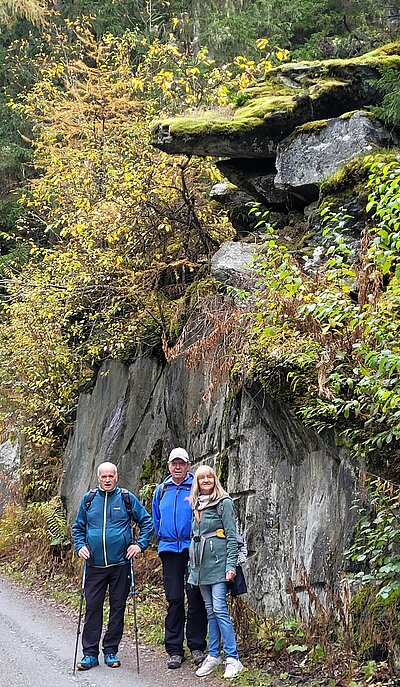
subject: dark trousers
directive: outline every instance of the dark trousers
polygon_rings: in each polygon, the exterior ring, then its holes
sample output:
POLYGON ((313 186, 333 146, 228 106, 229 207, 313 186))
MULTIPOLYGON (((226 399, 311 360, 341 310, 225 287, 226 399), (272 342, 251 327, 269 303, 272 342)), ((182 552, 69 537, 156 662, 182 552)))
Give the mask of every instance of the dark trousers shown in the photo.
POLYGON ((103 608, 107 587, 109 591, 109 619, 107 629, 103 639, 103 653, 117 653, 123 632, 125 606, 131 585, 130 564, 121 566, 113 566, 105 568, 86 567, 85 589, 86 611, 82 637, 83 654, 97 656, 99 652, 99 646, 103 624, 103 608))
POLYGON ((165 649, 169 655, 184 655, 183 647, 185 623, 185 589, 186 587, 187 605, 186 639, 189 651, 198 650, 204 651, 206 647, 207 621, 207 615, 202 597, 198 586, 187 585, 188 563, 188 548, 181 553, 167 552, 160 552, 163 569, 163 583, 168 606, 165 622, 165 649))

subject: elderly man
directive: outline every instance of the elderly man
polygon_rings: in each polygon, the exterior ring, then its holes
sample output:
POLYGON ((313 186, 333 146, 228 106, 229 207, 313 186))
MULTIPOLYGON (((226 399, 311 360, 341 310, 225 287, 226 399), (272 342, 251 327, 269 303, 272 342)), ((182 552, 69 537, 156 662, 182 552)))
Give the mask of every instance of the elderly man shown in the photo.
POLYGON ((131 582, 130 561, 146 549, 150 542, 153 528, 151 517, 132 493, 117 487, 118 476, 117 468, 113 463, 105 462, 98 466, 98 488, 87 492, 83 498, 72 530, 75 550, 86 563, 85 595, 86 605, 85 621, 82 636, 83 658, 77 665, 78 670, 87 670, 98 665, 99 646, 103 622, 103 608, 106 591, 108 587, 110 608, 108 625, 102 644, 105 664, 113 668, 121 666, 117 656, 118 648, 123 633, 124 613, 131 582), (132 522, 139 526, 139 534, 136 541, 132 542, 132 522))
POLYGON ((170 669, 179 668, 185 659, 183 646, 185 621, 185 586, 188 602, 188 608, 186 628, 186 640, 194 661, 197 666, 205 659, 207 624, 207 616, 203 600, 199 588, 187 584, 188 565, 188 553, 191 537, 192 512, 189 501, 191 487, 193 480, 193 473, 189 472, 190 464, 188 455, 185 449, 178 447, 171 451, 168 462, 169 474, 162 484, 158 485, 154 493, 152 507, 155 532, 159 542, 158 551, 163 566, 163 584, 168 606, 165 622, 165 647, 169 657, 167 665, 170 669))

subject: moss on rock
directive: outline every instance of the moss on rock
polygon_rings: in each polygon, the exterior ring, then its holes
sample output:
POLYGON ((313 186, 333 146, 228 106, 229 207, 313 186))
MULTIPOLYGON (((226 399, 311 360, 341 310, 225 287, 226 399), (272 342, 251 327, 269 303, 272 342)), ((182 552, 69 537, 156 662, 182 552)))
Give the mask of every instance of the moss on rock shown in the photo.
POLYGON ((376 152, 373 156, 369 153, 354 158, 341 167, 325 181, 321 184, 320 188, 321 194, 326 202, 328 197, 332 195, 336 196, 351 188, 353 196, 357 189, 367 194, 368 190, 364 185, 369 176, 372 162, 386 164, 398 159, 398 153, 393 150, 383 150, 376 152))
POLYGON ((391 661, 394 647, 400 645, 400 597, 396 598, 390 603, 377 596, 377 587, 371 584, 362 587, 354 597, 350 605, 351 626, 354 649, 359 659, 364 660, 383 660, 387 658, 391 661))
POLYGON ((166 152, 235 157, 273 157, 277 145, 297 127, 309 122, 342 116, 347 110, 356 110, 379 103, 381 96, 373 81, 379 77, 381 68, 400 69, 400 49, 398 43, 393 43, 355 58, 284 64, 269 71, 264 82, 238 93, 235 105, 225 109, 199 113, 193 116, 172 118, 156 122, 152 128, 153 144, 166 152))

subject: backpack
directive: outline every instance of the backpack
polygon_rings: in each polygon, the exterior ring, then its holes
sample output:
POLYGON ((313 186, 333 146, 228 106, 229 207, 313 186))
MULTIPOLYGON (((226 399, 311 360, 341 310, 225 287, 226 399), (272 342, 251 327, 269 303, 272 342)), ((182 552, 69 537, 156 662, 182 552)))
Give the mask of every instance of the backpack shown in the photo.
MULTIPOLYGON (((133 515, 132 506, 129 495, 129 491, 125 488, 121 488, 121 491, 126 509, 128 515, 132 523, 133 520, 133 515)), ((85 510, 88 511, 93 500, 97 493, 100 488, 97 487, 90 490, 87 497, 85 504, 85 510)))
MULTIPOLYGON (((236 535, 238 547, 236 566, 236 574, 233 580, 229 581, 227 585, 228 589, 232 597, 247 593, 247 586, 242 567, 242 565, 247 559, 248 550, 246 541, 243 534, 240 531, 237 519, 236 521, 236 535)), ((223 499, 217 504, 216 508, 218 515, 222 518, 223 508, 223 499)))

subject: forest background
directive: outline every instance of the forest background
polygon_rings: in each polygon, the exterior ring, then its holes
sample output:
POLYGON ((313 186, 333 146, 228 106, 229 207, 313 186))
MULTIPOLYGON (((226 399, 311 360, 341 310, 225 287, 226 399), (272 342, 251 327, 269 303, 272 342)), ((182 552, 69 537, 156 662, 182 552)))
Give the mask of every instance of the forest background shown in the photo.
MULTIPOLYGON (((57 496, 64 449, 74 417, 79 392, 92 383, 103 361, 111 356, 129 364, 138 352, 168 357, 198 300, 221 289, 208 274, 209 259, 221 243, 236 236, 226 213, 209 201, 209 189, 221 176, 211 160, 166 155, 150 145, 150 123, 156 118, 213 108, 222 109, 237 101, 241 91, 261 81, 270 68, 284 61, 352 57, 399 38, 399 5, 393 0, 378 3, 367 0, 275 0, 204 2, 70 1, 0 0, 0 190, 0 427, 3 440, 23 436, 23 457, 13 506, 1 519, 0 557, 19 572, 35 560, 36 570, 54 568, 54 549, 61 553, 57 564, 72 568, 67 532, 57 496), (169 298, 164 287, 171 273, 192 273, 191 284, 169 298), (37 540, 50 544, 38 563, 37 540), (15 554, 23 542, 24 557, 15 554)), ((390 619, 393 641, 400 591, 398 482, 400 469, 399 299, 400 163, 393 150, 389 158, 367 160, 370 219, 358 266, 343 261, 347 248, 340 239, 317 286, 306 277, 263 217, 269 248, 259 263, 260 283, 268 286, 269 299, 261 293, 256 306, 245 313, 247 334, 236 366, 257 377, 274 393, 287 394, 303 421, 321 431, 333 428, 340 443, 368 464, 371 473, 370 500, 373 516, 365 519, 348 556, 363 569, 356 573, 379 605, 378 624, 359 657, 369 665, 363 679, 371 678, 378 655, 370 646, 381 646, 382 629, 390 619), (364 275, 359 302, 351 302, 347 283, 364 275)), ((400 90, 398 73, 388 71, 381 76, 382 106, 374 113, 395 130, 400 124, 400 90)), ((290 647, 307 647, 310 666, 328 653, 328 638, 303 642, 298 624, 291 642, 289 630, 275 629, 271 652, 279 656, 290 647)), ((326 216, 326 232, 337 232, 341 216, 326 216)))

